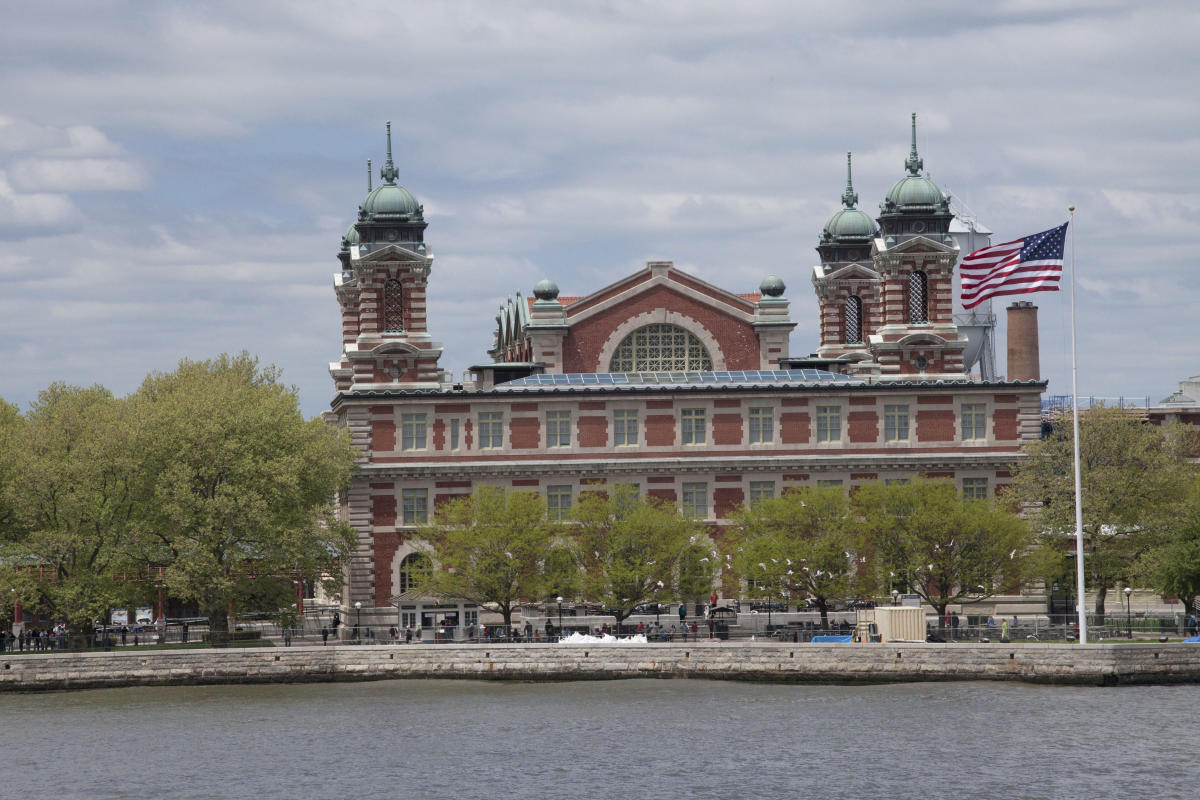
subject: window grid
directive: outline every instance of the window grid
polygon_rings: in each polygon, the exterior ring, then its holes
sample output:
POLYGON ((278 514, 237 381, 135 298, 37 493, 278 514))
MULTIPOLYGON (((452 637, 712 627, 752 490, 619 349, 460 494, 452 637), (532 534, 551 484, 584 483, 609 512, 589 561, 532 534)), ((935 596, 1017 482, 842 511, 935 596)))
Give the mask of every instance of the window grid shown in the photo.
POLYGON ((572 503, 572 487, 568 485, 547 486, 547 518, 553 520, 561 520, 566 518, 572 503))
POLYGON ((546 416, 546 437, 547 447, 567 447, 571 446, 570 427, 570 411, 547 411, 546 416))
POLYGON ((699 519, 707 519, 708 508, 707 483, 700 482, 696 483, 683 483, 682 488, 682 510, 684 515, 690 518, 699 519))
POLYGON ((749 444, 773 442, 773 408, 753 407, 749 411, 749 444))
POLYGON ((635 410, 615 410, 613 414, 614 436, 614 445, 620 446, 638 444, 637 419, 639 413, 635 410))
POLYGON ((909 321, 913 323, 924 323, 928 321, 927 314, 927 295, 928 285, 926 273, 919 271, 915 271, 909 276, 909 321))
POLYGON ((411 450, 424 450, 426 446, 426 413, 406 413, 401 415, 402 443, 402 449, 406 451, 411 450))
POLYGON ((430 569, 428 558, 420 553, 411 553, 402 560, 400 568, 400 589, 401 593, 407 592, 420 588, 428 574, 430 569))
POLYGON ((845 301, 844 312, 845 343, 852 344, 858 344, 862 342, 862 300, 857 296, 851 296, 845 301))
POLYGON ((988 478, 962 478, 962 494, 965 499, 982 500, 988 497, 988 478))
POLYGON ((706 409, 681 409, 681 444, 704 444, 706 440, 706 409))
POLYGON ((985 404, 963 404, 961 418, 962 426, 962 439, 967 440, 981 440, 987 438, 985 404))
POLYGON ((816 410, 817 434, 817 442, 836 442, 841 440, 840 406, 818 406, 816 410))
POLYGON ((610 372, 710 371, 713 367, 711 357, 701 341, 691 333, 675 325, 659 323, 643 326, 627 336, 618 346, 610 362, 610 372))
POLYGON ((817 488, 838 487, 843 486, 843 480, 839 479, 821 479, 816 482, 817 488))
POLYGON ((449 449, 452 451, 456 451, 459 447, 459 440, 460 420, 456 418, 449 420, 449 449))
POLYGON ((503 448, 503 412, 479 412, 478 427, 479 445, 480 449, 503 448))
POLYGON ((389 332, 398 332, 403 330, 403 290, 401 282, 393 278, 386 282, 384 288, 383 311, 383 330, 389 332))
POLYGON ((909 441, 909 407, 905 405, 885 405, 884 415, 885 419, 885 441, 892 442, 909 441))
POLYGON ((751 481, 749 484, 749 499, 750 507, 753 508, 763 501, 775 498, 775 481, 751 481))
POLYGON ((402 517, 404 525, 419 525, 428 523, 427 505, 428 501, 428 489, 411 489, 407 488, 402 490, 402 517))

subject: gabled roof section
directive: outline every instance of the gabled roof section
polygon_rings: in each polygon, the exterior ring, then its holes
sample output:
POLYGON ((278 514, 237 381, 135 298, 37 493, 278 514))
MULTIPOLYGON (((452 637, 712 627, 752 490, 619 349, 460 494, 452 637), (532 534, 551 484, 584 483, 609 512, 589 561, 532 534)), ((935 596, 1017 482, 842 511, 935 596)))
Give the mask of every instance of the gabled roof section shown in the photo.
POLYGON ((742 295, 720 288, 675 267, 672 262, 648 262, 646 267, 592 293, 579 298, 560 298, 564 303, 569 321, 585 317, 628 301, 642 292, 658 287, 667 287, 721 310, 750 319, 754 313, 758 296, 742 295))

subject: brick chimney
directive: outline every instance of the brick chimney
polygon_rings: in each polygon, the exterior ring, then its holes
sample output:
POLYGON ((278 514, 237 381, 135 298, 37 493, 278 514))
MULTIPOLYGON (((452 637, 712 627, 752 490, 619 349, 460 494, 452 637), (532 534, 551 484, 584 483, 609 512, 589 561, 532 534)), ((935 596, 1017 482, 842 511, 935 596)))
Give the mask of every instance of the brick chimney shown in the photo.
POLYGON ((1011 381, 1021 381, 1040 380, 1040 367, 1037 307, 1028 301, 1013 302, 1007 309, 1007 379, 1011 381))

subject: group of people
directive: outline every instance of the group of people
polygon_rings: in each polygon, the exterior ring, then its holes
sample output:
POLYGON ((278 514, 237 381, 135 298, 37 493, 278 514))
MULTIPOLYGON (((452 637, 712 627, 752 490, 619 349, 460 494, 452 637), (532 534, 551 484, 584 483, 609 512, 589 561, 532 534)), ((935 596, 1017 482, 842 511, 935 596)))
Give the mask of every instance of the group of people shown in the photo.
POLYGON ((68 633, 66 627, 61 623, 50 628, 23 628, 17 636, 10 632, 6 634, 0 633, 0 650, 7 650, 15 652, 28 650, 33 651, 46 651, 58 649, 63 649, 67 648, 68 633))

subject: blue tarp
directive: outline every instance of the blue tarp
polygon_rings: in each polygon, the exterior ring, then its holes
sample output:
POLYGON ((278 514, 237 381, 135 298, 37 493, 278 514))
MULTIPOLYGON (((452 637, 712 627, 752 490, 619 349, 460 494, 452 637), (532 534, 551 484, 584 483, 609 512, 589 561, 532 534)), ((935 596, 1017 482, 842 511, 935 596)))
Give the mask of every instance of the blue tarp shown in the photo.
POLYGON ((1193 636, 1183 640, 1184 643, 1200 643, 1200 636, 1193 636))
POLYGON ((816 635, 810 640, 814 643, 851 643, 853 639, 852 635, 816 635))

